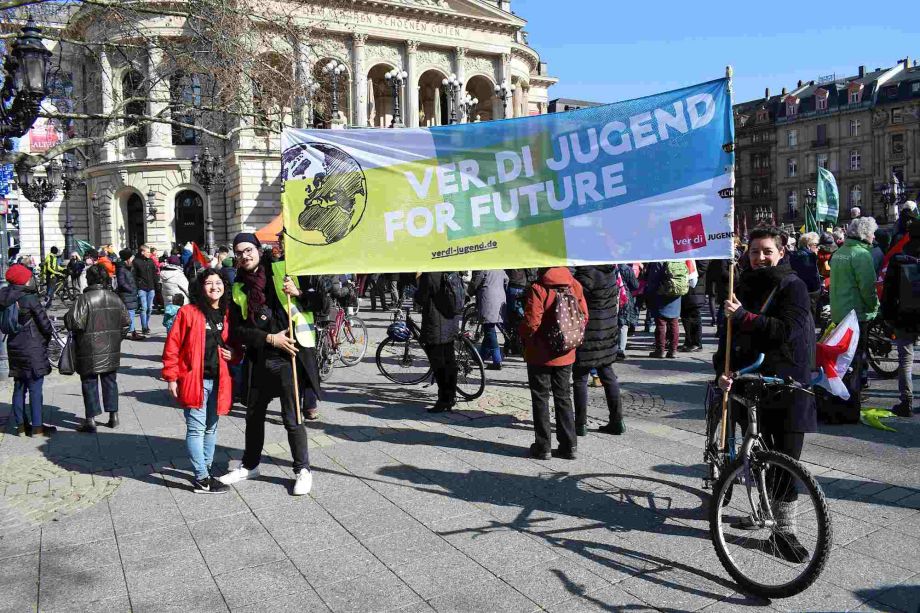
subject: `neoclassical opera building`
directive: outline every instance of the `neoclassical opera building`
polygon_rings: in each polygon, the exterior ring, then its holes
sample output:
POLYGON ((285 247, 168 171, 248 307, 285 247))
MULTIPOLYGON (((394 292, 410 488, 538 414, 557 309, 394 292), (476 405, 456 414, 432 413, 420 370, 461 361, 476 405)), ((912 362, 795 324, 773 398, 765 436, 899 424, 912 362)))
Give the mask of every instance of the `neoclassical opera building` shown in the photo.
MULTIPOLYGON (((527 45, 526 22, 512 12, 511 0, 350 0, 342 4, 321 0, 295 0, 297 18, 302 17, 311 37, 293 68, 323 84, 323 70, 331 61, 343 69, 339 81, 337 122, 352 127, 388 128, 392 124, 395 100, 385 75, 395 69, 406 74, 399 102, 402 122, 408 127, 438 126, 450 122, 448 93, 442 82, 455 74, 463 97, 468 93, 479 102, 466 115, 471 122, 547 113, 548 88, 556 82, 536 52, 527 45), (495 86, 507 83, 509 95, 497 96, 495 86)), ((205 245, 212 236, 216 245, 228 242, 237 231, 261 229, 280 212, 280 161, 279 136, 261 134, 251 127, 239 130, 231 140, 210 147, 222 163, 226 181, 205 192, 195 178, 190 160, 203 149, 200 135, 192 131, 152 122, 145 133, 109 142, 86 157, 86 188, 72 190, 68 202, 75 238, 122 248, 148 243, 163 248, 193 240, 205 245)), ((143 79, 142 70, 157 70, 158 53, 148 53, 142 65, 104 51, 82 66, 78 56, 69 60, 74 77, 75 97, 89 100, 88 107, 106 112, 133 84, 143 79), (80 91, 93 81, 85 72, 95 70, 114 76, 100 81, 99 92, 80 91)), ((38 253, 38 215, 34 206, 20 202, 21 253, 38 253)), ((63 246, 64 207, 60 197, 45 209, 45 244, 63 246)), ((81 31, 101 43, 111 33, 90 24, 81 31)), ((163 110, 150 100, 146 111, 154 115, 163 110)))

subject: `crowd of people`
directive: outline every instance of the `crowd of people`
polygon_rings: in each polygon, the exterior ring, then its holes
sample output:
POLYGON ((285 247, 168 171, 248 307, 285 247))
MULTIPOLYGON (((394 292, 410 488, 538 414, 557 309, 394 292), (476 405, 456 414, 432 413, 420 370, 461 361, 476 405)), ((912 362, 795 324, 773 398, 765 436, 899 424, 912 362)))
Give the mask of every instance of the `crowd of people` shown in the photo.
POLYGON ((316 331, 345 284, 369 285, 372 307, 400 306, 406 288, 412 288, 415 308, 421 313, 421 336, 439 391, 430 412, 452 411, 457 401, 455 347, 467 301, 475 301, 483 332, 480 353, 490 370, 500 370, 509 354, 523 356, 533 408, 534 440, 528 452, 535 458, 577 458, 578 438, 587 434, 588 385, 603 388, 610 418, 598 431, 617 436, 626 432, 615 363, 628 359, 628 340, 645 318, 645 331, 655 328, 650 358, 666 360, 703 350, 704 311, 718 330, 713 376, 725 391, 734 383, 724 372, 727 353, 730 370, 745 366, 764 353, 763 372, 810 384, 815 366, 816 335, 826 311, 834 324, 855 310, 860 323, 860 346, 845 382, 852 394, 848 402, 826 397, 771 398, 764 402, 771 415, 761 426, 769 446, 799 458, 805 433, 814 431, 819 416, 828 421, 855 421, 867 381, 865 328, 879 316, 894 329, 900 363, 898 416, 913 414, 912 361, 920 327, 920 299, 917 295, 920 224, 915 203, 908 203, 892 236, 879 230, 874 219, 856 214, 845 228, 793 237, 773 227, 758 227, 736 245, 735 288, 729 292, 732 260, 693 260, 592 266, 376 275, 366 278, 286 275, 282 248, 266 249, 254 234, 243 233, 209 257, 192 248, 175 247, 167 256, 144 244, 138 250, 91 249, 62 263, 55 247, 41 265, 47 292, 39 297, 35 271, 26 260, 10 267, 0 294, 0 329, 7 338, 13 387, 13 420, 20 435, 50 435, 54 430, 42 417, 42 383, 50 372, 47 345, 53 331, 46 311, 63 277, 81 291, 64 316, 83 393, 85 414, 80 432, 96 432, 98 416, 108 412, 107 427, 118 428, 118 374, 123 340, 142 341, 150 335, 151 316, 159 304, 167 330, 161 378, 184 413, 195 492, 220 493, 236 482, 258 476, 268 403, 278 397, 294 463, 294 495, 308 494, 312 485, 305 422, 316 418, 321 392, 316 353, 316 331), (211 473, 220 415, 226 415, 236 399, 246 407, 245 451, 240 465, 219 478, 211 473), (553 403, 557 445, 553 449, 549 402, 553 403), (726 346, 726 322, 731 321, 735 334, 726 346))

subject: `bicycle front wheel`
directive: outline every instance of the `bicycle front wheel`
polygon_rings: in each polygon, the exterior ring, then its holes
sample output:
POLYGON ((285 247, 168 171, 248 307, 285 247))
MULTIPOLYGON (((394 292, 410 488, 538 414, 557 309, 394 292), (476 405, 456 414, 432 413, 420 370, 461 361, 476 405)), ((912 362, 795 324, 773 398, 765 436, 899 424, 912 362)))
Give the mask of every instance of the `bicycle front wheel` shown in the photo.
POLYGON ((482 318, 475 303, 470 303, 465 307, 462 318, 461 329, 462 333, 469 336, 474 344, 480 344, 483 339, 483 325, 482 318))
POLYGON ((485 370, 483 361, 472 342, 466 336, 461 336, 455 343, 455 357, 457 365, 457 393, 463 398, 468 401, 477 399, 483 394, 485 385, 485 370))
POLYGON ((828 559, 832 541, 831 519, 823 491, 812 476, 797 462, 788 456, 777 452, 758 449, 752 452, 748 467, 740 456, 722 472, 714 488, 710 509, 710 533, 719 559, 732 578, 747 592, 766 598, 788 597, 804 591, 818 578, 828 559), (725 499, 734 488, 735 492, 731 503, 725 505, 725 499))
POLYGON ((320 380, 324 382, 328 380, 332 373, 334 365, 334 358, 327 332, 322 329, 317 349, 317 357, 320 380))
POLYGON ((867 328, 867 350, 869 363, 880 378, 887 379, 894 379, 897 375, 899 364, 898 352, 895 342, 895 335, 888 325, 881 321, 874 321, 867 328))
POLYGON ((347 317, 339 330, 338 335, 339 358, 343 365, 348 366, 358 365, 366 353, 368 342, 368 333, 366 324, 359 317, 347 317))
POLYGON ((420 383, 430 377, 431 371, 431 366, 426 353, 420 343, 412 337, 407 341, 396 341, 387 337, 378 347, 376 354, 376 362, 378 369, 386 378, 395 383, 406 385, 412 385, 420 383))

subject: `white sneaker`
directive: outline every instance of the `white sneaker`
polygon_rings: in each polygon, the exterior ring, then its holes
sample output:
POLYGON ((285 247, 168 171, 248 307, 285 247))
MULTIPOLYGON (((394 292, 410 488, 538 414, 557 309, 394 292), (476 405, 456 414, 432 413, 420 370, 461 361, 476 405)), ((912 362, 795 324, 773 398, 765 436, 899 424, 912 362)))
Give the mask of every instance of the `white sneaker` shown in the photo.
POLYGON ((309 494, 312 488, 313 481, 312 472, 308 469, 301 469, 297 475, 293 491, 293 495, 298 496, 309 494))
POLYGON ((232 485, 244 480, 250 479, 258 477, 260 473, 258 467, 251 469, 247 469, 241 465, 239 467, 225 474, 218 479, 220 482, 226 485, 232 485))

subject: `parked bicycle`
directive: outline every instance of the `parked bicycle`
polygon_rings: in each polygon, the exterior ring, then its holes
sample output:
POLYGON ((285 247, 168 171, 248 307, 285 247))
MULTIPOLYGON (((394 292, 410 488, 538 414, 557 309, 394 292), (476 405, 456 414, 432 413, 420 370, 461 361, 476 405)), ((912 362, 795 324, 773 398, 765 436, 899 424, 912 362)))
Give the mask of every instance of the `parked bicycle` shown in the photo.
POLYGON ((335 309, 335 317, 328 322, 317 326, 318 335, 317 352, 320 379, 325 382, 331 374, 334 367, 337 362, 347 367, 353 366, 360 363, 366 353, 368 342, 368 332, 366 324, 359 318, 354 315, 351 309, 347 311, 338 305, 335 309))
MULTIPOLYGON (((758 430, 758 403, 765 397, 781 390, 791 393, 813 393, 797 381, 757 374, 765 356, 761 355, 756 362, 732 375, 731 406, 743 407, 747 413, 747 429, 737 450, 733 432, 722 445, 721 403, 709 402, 707 408, 707 436, 704 457, 710 471, 705 483, 713 484, 709 511, 710 533, 717 554, 726 571, 747 591, 763 598, 788 597, 802 592, 817 580, 827 562, 832 543, 831 519, 824 493, 814 478, 802 464, 787 455, 767 448, 758 430), (732 496, 734 488, 740 488, 745 494, 732 496)), ((731 409, 728 413, 728 430, 734 430, 731 409)))
MULTIPOLYGON (((468 335, 472 342, 479 347, 483 341, 484 333, 482 317, 476 304, 474 300, 465 306, 462 316, 461 330, 468 335)), ((501 333, 504 340, 503 346, 506 354, 521 354, 522 346, 517 330, 517 322, 497 323, 496 330, 501 333)))
POLYGON ((57 369, 64 348, 68 337, 68 332, 65 327, 63 321, 54 316, 49 316, 52 328, 52 336, 49 341, 48 350, 49 361, 53 369, 57 369))
MULTIPOLYGON (((420 329, 411 316, 411 308, 395 312, 394 323, 403 322, 408 331, 408 335, 404 340, 389 336, 379 344, 376 354, 376 363, 379 371, 389 380, 402 385, 414 385, 427 381, 427 388, 435 383, 433 372, 426 353, 420 341, 420 329)), ((460 333, 454 344, 458 372, 457 393, 465 400, 475 400, 481 396, 485 387, 485 372, 484 363, 470 337, 467 333, 460 333)))

